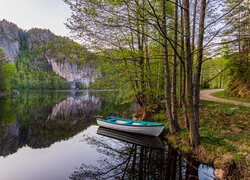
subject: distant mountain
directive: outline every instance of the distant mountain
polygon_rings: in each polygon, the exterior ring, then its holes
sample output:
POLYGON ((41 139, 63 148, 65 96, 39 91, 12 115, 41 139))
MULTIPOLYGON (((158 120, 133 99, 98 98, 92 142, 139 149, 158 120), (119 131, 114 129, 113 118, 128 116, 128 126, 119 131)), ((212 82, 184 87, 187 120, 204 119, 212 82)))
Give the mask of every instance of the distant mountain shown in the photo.
POLYGON ((16 25, 3 19, 0 23, 0 48, 2 48, 8 58, 10 63, 18 63, 20 58, 24 57, 29 60, 32 65, 31 69, 40 70, 44 72, 50 72, 54 71, 58 75, 67 80, 71 88, 78 88, 78 84, 82 84, 86 87, 90 85, 99 75, 95 69, 95 64, 94 60, 96 59, 95 55, 89 52, 82 46, 74 42, 68 38, 57 36, 50 31, 51 30, 34 28, 27 31, 22 30, 16 25))

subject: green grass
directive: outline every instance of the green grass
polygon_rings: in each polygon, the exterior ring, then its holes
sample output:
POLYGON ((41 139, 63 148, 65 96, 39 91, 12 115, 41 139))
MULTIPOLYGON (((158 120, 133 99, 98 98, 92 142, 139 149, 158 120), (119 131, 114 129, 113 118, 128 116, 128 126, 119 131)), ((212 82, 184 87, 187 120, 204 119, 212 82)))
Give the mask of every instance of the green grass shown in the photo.
MULTIPOLYGON (((248 149, 250 145, 250 140, 249 138, 250 134, 249 130, 250 120, 250 107, 240 105, 236 105, 227 103, 221 103, 202 100, 200 102, 200 126, 199 131, 201 139, 201 147, 202 147, 213 156, 222 156, 229 153, 236 157, 236 159, 240 159, 238 154, 244 152, 250 153, 248 149)), ((184 117, 182 110, 178 108, 178 116, 180 128, 181 128, 177 135, 177 136, 184 144, 177 145, 172 137, 169 142, 180 147, 179 148, 186 152, 188 148, 184 145, 188 145, 188 133, 185 127, 184 117)), ((158 113, 153 114, 153 118, 157 121, 160 121, 166 123, 165 131, 168 127, 167 122, 165 115, 165 111, 161 111, 158 113)))
MULTIPOLYGON (((228 103, 221 103, 209 101, 201 100, 200 103, 200 125, 199 132, 201 139, 201 145, 199 146, 197 151, 194 151, 194 156, 200 160, 205 163, 209 163, 213 162, 216 167, 222 168, 233 162, 240 166, 244 167, 242 171, 243 175, 247 173, 246 166, 247 168, 247 162, 249 162, 248 154, 250 153, 249 149, 250 145, 250 133, 249 129, 250 121, 250 107, 240 105, 236 105, 228 103)), ((167 135, 167 138, 172 145, 176 148, 183 152, 189 152, 193 149, 189 147, 188 138, 188 133, 185 127, 184 115, 180 108, 178 111, 178 121, 180 126, 180 130, 177 135, 167 135)), ((162 117, 163 119, 163 111, 159 114, 154 114, 154 116, 159 118, 162 117)))
POLYGON ((153 114, 152 119, 153 117, 154 121, 159 122, 163 122, 167 121, 166 115, 164 110, 161 110, 159 113, 153 114))
POLYGON ((216 96, 217 97, 231 100, 235 100, 245 102, 250 102, 250 99, 243 98, 239 98, 227 96, 227 91, 225 90, 226 91, 221 91, 213 93, 212 95, 216 96))

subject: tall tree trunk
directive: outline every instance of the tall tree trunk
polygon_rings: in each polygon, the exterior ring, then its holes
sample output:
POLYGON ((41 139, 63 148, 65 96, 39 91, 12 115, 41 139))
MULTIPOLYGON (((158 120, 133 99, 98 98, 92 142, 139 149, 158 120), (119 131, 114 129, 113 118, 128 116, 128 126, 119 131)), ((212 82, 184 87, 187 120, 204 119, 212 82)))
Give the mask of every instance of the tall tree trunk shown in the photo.
POLYGON ((193 20, 192 35, 192 50, 191 48, 192 54, 192 59, 194 55, 195 44, 194 46, 195 36, 195 32, 196 18, 197 0, 194 0, 194 4, 193 15, 193 20))
POLYGON ((172 116, 171 109, 170 89, 170 81, 169 72, 168 57, 167 40, 165 36, 167 36, 166 27, 166 15, 165 4, 165 0, 162 0, 162 32, 164 33, 163 36, 163 55, 164 61, 165 83, 165 96, 166 112, 166 116, 167 116, 170 133, 173 134, 177 132, 177 130, 174 123, 172 116))
POLYGON ((238 15, 238 44, 239 54, 241 51, 241 15, 239 10, 238 15))
MULTIPOLYGON (((145 75, 147 80, 148 90, 148 98, 150 102, 150 104, 156 103, 155 102, 155 96, 153 94, 153 90, 151 76, 151 70, 150 63, 149 54, 149 50, 148 37, 145 37, 145 59, 146 73, 145 75)), ((147 24, 145 24, 146 33, 147 32, 149 31, 149 28, 147 24)))
MULTIPOLYGON (((182 107, 182 101, 181 97, 182 93, 182 85, 183 87, 182 83, 183 79, 182 81, 183 75, 183 66, 181 61, 180 59, 179 68, 179 96, 178 101, 179 99, 178 103, 180 108, 182 107)), ((181 59, 183 59, 182 56, 181 59)))
MULTIPOLYGON (((184 29, 183 25, 184 27, 183 18, 184 20, 183 13, 183 8, 181 8, 181 35, 182 33, 181 38, 181 44, 182 48, 181 50, 181 54, 182 62, 181 60, 183 72, 182 75, 183 73, 182 84, 181 82, 182 86, 181 97, 181 101, 184 113, 185 122, 186 126, 186 129, 189 130, 189 122, 187 113, 187 109, 185 97, 186 93, 186 76, 185 59, 184 42, 184 29)), ((183 5, 183 1, 181 5, 182 7, 183 5)))
POLYGON ((200 141, 198 130, 196 127, 195 120, 194 108, 193 99, 193 79, 192 74, 193 76, 192 69, 193 61, 192 59, 190 43, 190 29, 189 10, 189 0, 183 0, 184 8, 184 13, 185 31, 185 35, 186 53, 187 77, 187 90, 188 98, 189 118, 189 140, 191 145, 195 146, 199 145, 200 141))
POLYGON ((156 73, 157 71, 157 98, 159 98, 159 94, 160 84, 160 77, 161 67, 161 63, 159 62, 157 69, 156 73))
POLYGON ((137 8, 138 15, 136 24, 137 28, 137 41, 138 45, 139 59, 139 65, 140 77, 139 75, 140 81, 140 82, 139 96, 138 94, 140 103, 142 106, 144 110, 146 105, 145 96, 145 81, 144 76, 145 78, 144 69, 144 55, 143 51, 144 47, 143 48, 145 36, 142 34, 144 30, 144 26, 139 22, 140 17, 139 16, 141 13, 141 9, 139 8, 137 8))
POLYGON ((178 128, 177 110, 177 106, 176 91, 176 60, 177 42, 177 36, 178 14, 178 0, 175 0, 174 18, 174 38, 173 36, 174 42, 174 48, 176 51, 173 50, 172 65, 172 92, 171 90, 172 97, 171 95, 172 101, 172 114, 173 120, 175 124, 176 128, 178 128))
POLYGON ((203 48, 204 30, 204 26, 206 7, 206 0, 201 0, 201 9, 200 14, 199 31, 198 44, 197 49, 196 68, 195 78, 194 91, 194 102, 195 110, 196 126, 197 130, 199 127, 199 111, 200 93, 200 81, 202 62, 203 52, 203 48))

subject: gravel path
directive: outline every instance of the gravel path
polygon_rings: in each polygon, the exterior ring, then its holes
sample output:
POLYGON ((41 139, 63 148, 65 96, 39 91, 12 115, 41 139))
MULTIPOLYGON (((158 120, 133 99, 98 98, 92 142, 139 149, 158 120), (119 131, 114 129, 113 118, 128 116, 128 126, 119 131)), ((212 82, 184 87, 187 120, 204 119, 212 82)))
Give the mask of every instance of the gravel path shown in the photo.
POLYGON ((233 100, 225 99, 213 96, 212 93, 220 91, 222 91, 225 89, 214 89, 210 90, 205 90, 200 92, 200 99, 219 102, 231 103, 239 105, 250 106, 250 103, 248 102, 244 102, 233 100))

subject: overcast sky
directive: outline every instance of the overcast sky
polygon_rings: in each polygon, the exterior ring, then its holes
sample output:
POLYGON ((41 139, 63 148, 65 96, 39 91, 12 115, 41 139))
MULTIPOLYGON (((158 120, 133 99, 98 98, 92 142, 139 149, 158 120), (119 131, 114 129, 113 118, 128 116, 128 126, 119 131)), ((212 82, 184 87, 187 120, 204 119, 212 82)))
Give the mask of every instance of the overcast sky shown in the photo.
POLYGON ((69 30, 65 27, 64 23, 66 22, 67 18, 69 18, 71 13, 69 6, 65 4, 62 0, 0 0, 0 20, 5 19, 16 24, 19 27, 26 30, 36 27, 38 28, 49 29, 57 35, 69 36, 69 30))

